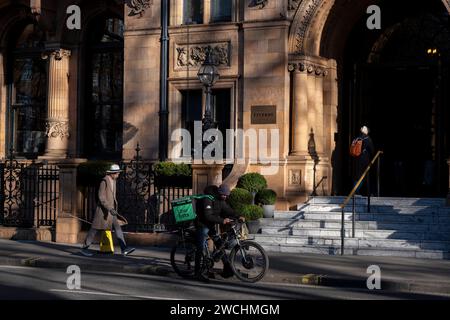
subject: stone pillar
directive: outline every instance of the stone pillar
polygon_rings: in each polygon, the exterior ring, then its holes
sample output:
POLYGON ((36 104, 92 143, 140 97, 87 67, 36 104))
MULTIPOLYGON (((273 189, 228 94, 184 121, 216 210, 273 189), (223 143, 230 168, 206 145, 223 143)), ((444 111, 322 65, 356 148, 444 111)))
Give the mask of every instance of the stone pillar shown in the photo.
POLYGON ((449 183, 448 187, 449 189, 447 197, 447 206, 450 206, 450 158, 447 162, 447 163, 449 167, 449 183))
POLYGON ((307 87, 308 81, 306 72, 301 67, 297 68, 293 65, 290 67, 294 70, 293 77, 293 87, 294 101, 292 118, 293 140, 293 147, 291 151, 291 156, 307 155, 308 137, 308 124, 305 118, 308 113, 307 87))
POLYGON ((59 49, 50 53, 47 57, 49 61, 48 102, 46 129, 47 143, 45 154, 42 158, 66 158, 68 151, 69 125, 69 68, 70 50, 59 49))
POLYGON ((205 187, 211 185, 215 185, 219 186, 222 182, 222 171, 225 165, 219 164, 210 164, 212 165, 204 164, 192 164, 193 178, 193 194, 202 194, 205 187))
POLYGON ((81 216, 82 205, 82 196, 77 187, 77 168, 79 164, 87 160, 68 160, 65 162, 58 164, 60 171, 59 175, 60 179, 59 184, 59 197, 60 201, 59 206, 59 210, 56 222, 56 242, 63 243, 77 243, 77 238, 81 228, 81 221, 76 218, 81 216))
POLYGON ((323 83, 323 74, 324 70, 318 67, 315 71, 314 77, 316 92, 315 105, 316 119, 316 123, 314 131, 315 134, 316 150, 318 154, 323 154, 324 150, 323 131, 324 133, 324 101, 323 97, 324 91, 323 93, 324 88, 323 83))

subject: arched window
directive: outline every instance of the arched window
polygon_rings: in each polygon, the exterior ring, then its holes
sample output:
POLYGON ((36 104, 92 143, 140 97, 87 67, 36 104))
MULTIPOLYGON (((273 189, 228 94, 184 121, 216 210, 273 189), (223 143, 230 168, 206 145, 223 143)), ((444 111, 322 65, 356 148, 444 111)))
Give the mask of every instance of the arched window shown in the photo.
POLYGON ((45 134, 46 130, 45 125, 47 109, 46 107, 47 93, 47 61, 42 59, 41 56, 43 50, 44 32, 41 31, 36 24, 30 23, 21 28, 18 35, 14 37, 10 44, 11 53, 10 76, 10 117, 8 134, 10 143, 17 155, 31 158, 35 158, 44 153, 46 139, 45 134))
POLYGON ((124 61, 123 48, 123 36, 124 28, 123 19, 106 17, 96 19, 90 26, 88 38, 88 53, 86 57, 87 77, 87 88, 84 115, 84 138, 85 154, 88 158, 107 159, 120 159, 122 150, 123 116, 123 65, 124 61))

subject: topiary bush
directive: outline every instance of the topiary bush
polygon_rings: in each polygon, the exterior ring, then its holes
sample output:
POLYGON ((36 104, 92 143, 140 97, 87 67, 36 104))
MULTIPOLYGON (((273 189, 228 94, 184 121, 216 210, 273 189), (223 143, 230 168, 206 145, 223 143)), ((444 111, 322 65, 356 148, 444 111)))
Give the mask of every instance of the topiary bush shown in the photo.
POLYGON ((252 221, 257 220, 263 218, 263 208, 257 205, 245 205, 241 207, 240 213, 245 216, 246 221, 252 221))
POLYGON ((190 165, 182 163, 164 162, 160 162, 152 166, 155 174, 155 184, 158 188, 173 187, 192 187, 192 169, 190 165))
POLYGON ((114 162, 102 161, 89 161, 79 165, 77 169, 77 182, 79 186, 98 186, 103 178, 106 174, 106 172, 111 166, 114 162))
POLYGON ((179 176, 192 177, 192 170, 190 165, 183 163, 178 164, 171 162, 160 162, 155 164, 153 168, 156 175, 165 176, 179 176))
POLYGON ((251 205, 252 203, 253 198, 252 194, 248 191, 244 189, 240 188, 236 188, 231 191, 230 195, 227 200, 229 204, 233 209, 237 211, 241 211, 243 205, 251 205))
POLYGON ((270 189, 265 189, 258 192, 255 197, 255 202, 260 205, 274 205, 276 202, 277 195, 275 191, 270 189))
POLYGON ((266 188, 267 188, 267 182, 265 178, 261 174, 257 173, 247 173, 240 177, 238 181, 237 186, 238 188, 242 188, 247 190, 250 192, 257 192, 266 188))

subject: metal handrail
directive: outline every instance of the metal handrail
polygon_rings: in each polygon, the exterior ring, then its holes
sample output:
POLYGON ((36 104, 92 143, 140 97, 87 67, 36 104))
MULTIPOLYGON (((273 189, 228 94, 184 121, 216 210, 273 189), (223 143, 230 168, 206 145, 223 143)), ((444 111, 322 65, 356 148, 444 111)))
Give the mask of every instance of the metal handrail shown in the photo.
POLYGON ((378 151, 377 153, 360 178, 349 195, 345 200, 340 206, 342 209, 347 205, 350 200, 354 195, 357 190, 358 189, 370 170, 373 165, 376 161, 383 153, 383 151, 378 151))
MULTIPOLYGON (((345 243, 344 238, 345 240, 345 207, 352 198, 353 200, 352 213, 352 233, 353 239, 355 236, 355 216, 356 212, 355 207, 355 200, 354 196, 359 187, 366 177, 373 165, 380 157, 383 153, 383 151, 378 151, 374 158, 369 164, 357 183, 355 185, 353 189, 343 203, 340 205, 341 209, 341 255, 344 255, 345 243)), ((370 192, 369 190, 368 201, 368 209, 370 213, 370 192)), ((379 171, 379 165, 378 168, 379 171)))

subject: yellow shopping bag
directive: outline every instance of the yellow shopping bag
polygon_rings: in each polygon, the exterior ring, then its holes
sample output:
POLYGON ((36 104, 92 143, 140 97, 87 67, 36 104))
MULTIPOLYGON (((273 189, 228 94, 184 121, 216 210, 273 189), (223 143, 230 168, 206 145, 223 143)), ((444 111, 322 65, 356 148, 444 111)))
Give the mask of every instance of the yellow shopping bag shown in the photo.
POLYGON ((102 231, 102 234, 100 242, 100 252, 105 253, 114 253, 114 248, 112 236, 112 232, 109 230, 104 230, 106 231, 102 231))

